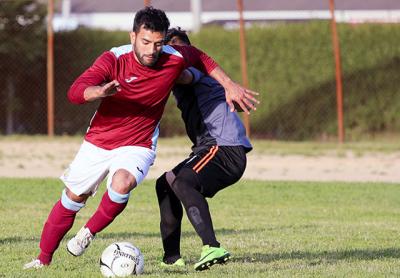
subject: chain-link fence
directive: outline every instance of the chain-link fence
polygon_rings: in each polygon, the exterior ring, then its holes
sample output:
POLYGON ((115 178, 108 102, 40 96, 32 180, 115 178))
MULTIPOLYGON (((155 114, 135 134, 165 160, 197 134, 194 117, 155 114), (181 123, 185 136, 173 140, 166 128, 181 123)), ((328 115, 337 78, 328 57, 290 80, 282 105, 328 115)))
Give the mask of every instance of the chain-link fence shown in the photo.
MULTIPOLYGON (((295 23, 275 22, 251 27, 246 29, 249 81, 250 87, 260 93, 261 104, 250 118, 251 136, 283 140, 305 140, 336 138, 337 124, 335 72, 329 21, 304 21, 295 23)), ((347 24, 343 23, 338 26, 342 58, 344 103, 344 124, 347 140, 388 133, 400 133, 400 90, 398 85, 400 68, 400 24, 347 24)), ((4 3, 20 3, 25 1, 7 1, 1 3, 0 36, 0 134, 46 134, 47 127, 46 72, 46 34, 43 22, 45 10, 41 7, 27 15, 10 17, 12 13, 18 13, 18 4, 6 9, 4 3)), ((80 28, 72 31, 56 33, 54 49, 55 63, 55 134, 83 134, 99 103, 92 103, 79 106, 68 103, 66 92, 74 80, 104 51, 112 47, 129 43, 128 33, 84 29, 80 28)), ((210 26, 202 29, 200 33, 191 35, 192 42, 216 59, 235 80, 240 81, 239 37, 238 30, 227 30, 218 26, 210 26)), ((183 135, 184 131, 178 110, 172 98, 168 103, 162 122, 162 136, 183 135)))

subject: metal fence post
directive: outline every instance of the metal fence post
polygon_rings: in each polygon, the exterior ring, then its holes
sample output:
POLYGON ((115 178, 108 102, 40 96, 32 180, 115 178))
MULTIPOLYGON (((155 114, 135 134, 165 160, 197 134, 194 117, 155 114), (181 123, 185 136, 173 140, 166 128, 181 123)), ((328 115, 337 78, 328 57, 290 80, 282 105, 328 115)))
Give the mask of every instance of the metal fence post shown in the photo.
MULTIPOLYGON (((243 14, 243 1, 241 0, 237 0, 237 4, 239 13, 239 22, 240 26, 239 30, 240 40, 240 49, 241 69, 243 86, 248 88, 247 62, 246 51, 246 45, 245 32, 243 14)), ((250 137, 250 124, 249 115, 245 113, 243 113, 243 118, 247 136, 250 137)))
POLYGON ((193 32, 196 33, 200 31, 202 23, 201 20, 202 5, 201 0, 191 0, 191 10, 193 17, 193 32))
POLYGON ((340 50, 339 40, 337 32, 335 16, 335 9, 334 0, 330 0, 331 25, 332 33, 332 39, 333 49, 335 61, 336 86, 337 106, 337 110, 338 132, 338 139, 339 143, 344 143, 344 136, 343 113, 343 101, 342 80, 340 50))
POLYGON ((48 136, 54 136, 54 39, 53 26, 54 4, 54 0, 48 0, 47 28, 47 122, 48 122, 47 126, 47 130, 48 136))

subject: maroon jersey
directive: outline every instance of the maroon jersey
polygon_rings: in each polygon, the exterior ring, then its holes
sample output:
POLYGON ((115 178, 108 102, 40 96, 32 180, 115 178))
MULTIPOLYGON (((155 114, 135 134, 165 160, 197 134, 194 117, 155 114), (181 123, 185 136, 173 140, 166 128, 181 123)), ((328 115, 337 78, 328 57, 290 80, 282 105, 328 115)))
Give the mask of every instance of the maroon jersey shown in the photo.
POLYGON ((106 149, 112 149, 123 146, 140 146, 154 149, 158 135, 158 126, 171 90, 175 81, 183 70, 191 65, 206 73, 210 73, 217 65, 215 61, 199 50, 190 46, 164 46, 157 63, 151 67, 143 66, 135 59, 132 49, 132 44, 114 48, 109 51, 103 53, 72 85, 68 93, 68 97, 71 102, 77 104, 85 103, 84 96, 84 90, 90 86, 95 86, 114 80, 119 81, 121 90, 114 95, 103 98, 92 120, 85 136, 85 140, 99 147, 106 149))

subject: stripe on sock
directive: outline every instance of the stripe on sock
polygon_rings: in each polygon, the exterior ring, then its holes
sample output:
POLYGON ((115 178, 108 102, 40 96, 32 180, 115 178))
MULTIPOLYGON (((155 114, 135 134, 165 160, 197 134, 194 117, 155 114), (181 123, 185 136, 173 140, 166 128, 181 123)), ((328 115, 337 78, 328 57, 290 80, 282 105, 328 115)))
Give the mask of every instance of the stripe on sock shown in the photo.
POLYGON ((121 194, 113 190, 110 185, 110 187, 108 189, 108 194, 111 200, 116 203, 127 203, 129 199, 130 195, 130 192, 126 194, 121 194))
POLYGON ((67 209, 74 211, 78 211, 85 206, 85 203, 79 203, 72 200, 67 196, 65 188, 62 193, 61 202, 62 206, 66 208, 67 209))

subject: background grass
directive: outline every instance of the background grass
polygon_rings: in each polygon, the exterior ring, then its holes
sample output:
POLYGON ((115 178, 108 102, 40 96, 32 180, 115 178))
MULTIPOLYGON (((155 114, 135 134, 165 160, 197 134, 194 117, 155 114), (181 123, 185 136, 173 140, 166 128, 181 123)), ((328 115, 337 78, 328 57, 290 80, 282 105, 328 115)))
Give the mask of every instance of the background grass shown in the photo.
MULTIPOLYGON (((350 151, 361 154, 374 152, 383 153, 391 153, 400 151, 400 135, 393 135, 382 136, 378 138, 367 138, 357 141, 349 141, 339 145, 336 140, 330 141, 279 141, 251 138, 251 142, 257 152, 275 154, 288 154, 319 155, 329 153, 331 154, 337 152, 350 151)), ((43 135, 33 135, 35 136, 20 135, 0 136, 0 143, 20 142, 37 143, 58 142, 67 144, 72 143, 81 144, 83 139, 83 135, 69 136, 68 135, 51 137, 43 135)), ((182 152, 186 154, 192 144, 187 136, 175 136, 171 137, 162 137, 158 139, 158 146, 170 148, 175 152, 182 152)), ((162 151, 158 155, 165 155, 162 151)), ((1 151, 0 158, 1 160, 1 151)))
MULTIPOLYGON (((251 117, 252 134, 259 137, 286 140, 330 139, 337 134, 335 77, 330 28, 329 21, 312 21, 293 24, 280 23, 248 28, 246 33, 247 45, 249 86, 260 93, 261 103, 251 117)), ((339 24, 338 29, 341 46, 343 77, 344 107, 344 123, 347 139, 362 140, 367 136, 374 137, 384 134, 400 133, 400 123, 399 119, 400 103, 399 75, 400 67, 400 24, 339 24)), ((110 32, 102 30, 79 29, 74 31, 56 33, 55 38, 55 108, 56 134, 76 134, 85 132, 98 103, 93 103, 82 106, 71 105, 66 98, 66 92, 76 78, 103 52, 113 47, 129 43, 128 32, 110 32)), ((34 64, 40 69, 23 72, 19 75, 13 75, 16 90, 13 104, 16 132, 29 134, 46 133, 46 79, 46 65, 45 56, 39 56, 34 64)), ((190 34, 192 43, 209 54, 237 81, 241 81, 239 51, 239 30, 228 30, 215 26, 206 26, 197 34, 190 34)), ((166 136, 184 134, 184 127, 174 100, 169 100, 161 127, 161 135, 166 136)), ((6 76, 0 75, 0 91, 7 91, 6 76)), ((0 133, 4 133, 7 119, 3 116, 0 120, 0 133)), ((11 105, 3 98, 0 102, 0 110, 5 110, 11 105)), ((22 51, 18 57, 22 62, 29 53, 22 51)), ((23 66, 18 59, 15 63, 21 68, 32 68, 30 64, 23 66)), ((10 64, 6 54, 4 60, 0 59, 5 64, 10 64)))
POLYGON ((145 257, 145 274, 150 277, 173 277, 177 276, 212 277, 220 276, 241 277, 313 277, 317 276, 348 277, 400 276, 400 244, 399 237, 400 189, 399 184, 367 183, 268 182, 242 181, 217 195, 210 203, 218 239, 235 256, 228 265, 214 267, 209 271, 197 274, 192 267, 200 254, 201 242, 185 218, 183 227, 182 254, 190 264, 184 271, 166 272, 159 267, 159 261, 162 251, 158 228, 159 218, 154 189, 154 181, 146 181, 134 191, 128 207, 121 216, 96 238, 92 245, 82 257, 74 258, 65 251, 66 240, 79 230, 96 208, 104 190, 104 185, 99 192, 78 215, 74 226, 56 253, 51 267, 35 271, 22 271, 22 265, 36 256, 41 229, 51 207, 59 197, 62 186, 60 181, 49 179, 0 179, 0 277, 100 277, 98 260, 102 250, 112 242, 126 240, 132 242, 141 249, 145 257))

